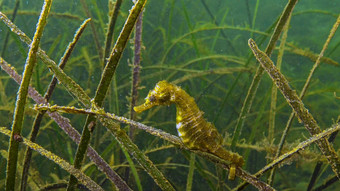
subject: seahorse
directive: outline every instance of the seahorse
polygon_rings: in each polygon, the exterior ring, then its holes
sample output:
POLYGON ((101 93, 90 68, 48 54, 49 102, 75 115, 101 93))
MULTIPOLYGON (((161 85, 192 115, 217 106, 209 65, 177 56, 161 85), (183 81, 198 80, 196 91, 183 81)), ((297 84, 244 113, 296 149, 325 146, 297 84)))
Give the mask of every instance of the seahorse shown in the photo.
POLYGON ((236 153, 226 150, 222 145, 223 138, 212 123, 206 121, 203 116, 204 112, 200 111, 193 97, 192 97, 182 89, 180 87, 166 81, 159 81, 156 85, 154 89, 150 91, 145 99, 145 103, 133 109, 138 113, 139 113, 159 105, 165 105, 176 104, 176 126, 178 134, 185 146, 191 149, 196 149, 201 151, 210 153, 227 161, 231 162, 231 166, 229 175, 229 179, 234 179, 236 167, 241 167, 244 163, 243 157, 236 153))

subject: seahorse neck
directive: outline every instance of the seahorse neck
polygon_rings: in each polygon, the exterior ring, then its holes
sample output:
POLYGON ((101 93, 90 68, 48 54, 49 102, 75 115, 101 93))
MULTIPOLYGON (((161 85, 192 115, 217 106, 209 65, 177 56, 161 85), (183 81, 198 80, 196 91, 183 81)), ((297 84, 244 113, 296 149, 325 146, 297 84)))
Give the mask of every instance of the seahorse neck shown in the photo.
POLYGON ((175 92, 175 99, 174 103, 176 104, 177 113, 176 122, 177 123, 184 121, 191 121, 190 119, 194 117, 193 115, 196 115, 201 113, 201 112, 195 102, 194 98, 192 97, 183 90, 179 88, 176 88, 175 92))

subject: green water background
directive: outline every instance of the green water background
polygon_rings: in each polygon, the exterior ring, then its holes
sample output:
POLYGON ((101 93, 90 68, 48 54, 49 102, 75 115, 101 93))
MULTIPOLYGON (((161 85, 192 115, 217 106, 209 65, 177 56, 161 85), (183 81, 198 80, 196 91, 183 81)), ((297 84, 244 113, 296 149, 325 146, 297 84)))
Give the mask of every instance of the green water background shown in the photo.
MULTIPOLYGON (((214 58, 202 60, 185 67, 183 65, 198 58, 216 55, 234 58, 246 64, 251 55, 247 42, 250 37, 256 40, 266 36, 260 47, 263 51, 268 41, 273 27, 287 1, 273 1, 265 0, 259 1, 256 19, 254 20, 256 1, 233 0, 229 1, 205 1, 210 14, 201 1, 173 0, 156 1, 150 0, 146 5, 143 21, 142 69, 140 76, 140 85, 145 88, 140 89, 138 103, 142 103, 147 93, 160 80, 174 81, 202 71, 214 71, 227 67, 239 67, 244 65, 223 59, 214 58), (216 26, 227 28, 222 30, 215 30, 216 26), (169 79, 169 74, 175 72, 169 79)), ((243 72, 226 104, 220 109, 226 95, 239 73, 237 72, 222 75, 213 73, 190 78, 178 84, 198 101, 198 105, 204 113, 207 120, 213 122, 229 144, 240 111, 255 70, 258 64, 252 57, 247 66, 251 71, 243 72)), ((340 1, 313 1, 300 1, 294 10, 289 29, 287 41, 302 49, 319 53, 339 12, 340 1)), ((280 93, 278 95, 276 123, 274 140, 267 140, 268 132, 268 120, 272 82, 266 73, 262 80, 250 112, 245 122, 239 142, 256 145, 260 147, 268 146, 272 143, 277 144, 290 113, 291 109, 280 93), (256 130, 256 138, 251 142, 247 141, 254 127, 256 130), (260 121, 255 121, 260 114, 260 121)), ((304 99, 305 105, 313 115, 322 129, 330 127, 339 116, 340 101, 334 97, 334 92, 340 95, 340 70, 338 66, 322 63, 314 76, 308 92, 304 99)), ((79 1, 53 1, 52 10, 42 40, 41 47, 53 60, 58 61, 80 24, 86 17, 79 1)), ((89 96, 93 97, 100 78, 102 67, 89 25, 77 45, 64 71, 88 92, 89 96)), ((133 43, 129 43, 126 48, 115 75, 117 96, 114 83, 104 105, 106 111, 127 117, 131 82, 131 66, 133 58, 133 43)), ((303 188, 307 185, 319 153, 318 148, 313 145, 308 148, 310 159, 299 157, 290 164, 279 169, 274 184, 278 190, 303 188)), ((177 190, 185 190, 188 160, 187 153, 173 148, 152 153, 148 155, 155 164, 162 164, 160 168, 177 190)), ((57 126, 46 117, 38 138, 37 143, 52 151, 72 163, 76 146, 57 126)), ((314 62, 303 56, 286 51, 283 58, 282 71, 294 89, 300 91, 314 62)), ((0 126, 11 127, 18 85, 10 79, 7 74, 1 71, 0 126)), ((33 35, 42 4, 40 0, 21 1, 18 14, 15 22, 29 37, 33 35)), ((150 119, 147 112, 139 115, 139 120, 147 124, 176 135, 175 122, 175 106, 160 108, 150 119)), ((16 36, 10 35, 8 46, 2 57, 22 74, 28 48, 16 36)), ((68 174, 50 161, 36 153, 33 156, 33 166, 39 173, 42 181, 52 183, 56 179, 68 179, 68 174)), ((106 30, 108 7, 107 1, 87 1, 97 31, 100 43, 103 47, 106 30)), ((115 165, 123 164, 125 159, 113 137, 108 135, 104 127, 98 126, 101 139, 97 149, 99 153, 112 149, 104 157, 107 161, 112 160, 115 165)), ((31 83, 41 94, 45 92, 52 74, 39 59, 31 83)), ((267 163, 266 157, 270 152, 252 150, 244 169, 254 173, 267 163)), ((81 107, 62 85, 58 85, 50 103, 81 107)), ((141 150, 148 150, 165 142, 139 130, 134 140, 141 150)), ((288 143, 300 142, 309 137, 309 133, 295 119, 288 137, 288 143)), ((338 62, 340 58, 339 49, 340 37, 337 32, 324 55, 338 62)), ((124 1, 117 22, 114 35, 116 39, 132 5, 131 1, 124 1)), ((22 135, 28 136, 35 112, 31 109, 34 101, 29 100, 22 135)), ((194 176, 193 190, 214 189, 198 172, 194 176)), ((143 189, 148 190, 158 190, 156 183, 140 168, 143 189)), ((85 120, 85 115, 63 114, 70 118, 72 125, 80 132, 85 120)), ((0 10, 9 16, 12 12, 15 1, 2 0, 0 10)), ((210 173, 215 174, 215 166, 199 157, 198 162, 210 173)), ((5 157, 0 156, 0 189, 5 177, 5 157)), ((0 27, 0 46, 2 47, 8 28, 1 22, 0 27)), ((0 150, 7 150, 8 144, 7 137, 0 135, 1 139, 0 150)), ((324 169, 319 185, 326 178, 333 174, 329 167, 324 169)), ((104 176, 98 172, 90 175, 97 182, 103 181, 104 176)), ((117 166, 117 173, 124 174, 125 167, 117 166)), ((277 48, 271 57, 275 63, 277 55, 277 48)), ((339 143, 338 138, 333 145, 337 150, 339 143)), ((240 148, 238 152, 242 155, 246 149, 240 148)), ((132 177, 129 183, 135 189, 132 177)), ((232 188, 236 182, 227 182, 232 188)))

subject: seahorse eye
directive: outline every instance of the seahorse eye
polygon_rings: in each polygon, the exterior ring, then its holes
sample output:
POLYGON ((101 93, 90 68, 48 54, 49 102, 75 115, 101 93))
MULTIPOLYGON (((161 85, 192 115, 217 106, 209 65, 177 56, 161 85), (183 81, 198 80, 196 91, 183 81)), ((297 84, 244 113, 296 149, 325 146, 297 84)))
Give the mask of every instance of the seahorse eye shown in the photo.
POLYGON ((156 99, 154 95, 152 95, 148 98, 150 102, 154 102, 156 99))

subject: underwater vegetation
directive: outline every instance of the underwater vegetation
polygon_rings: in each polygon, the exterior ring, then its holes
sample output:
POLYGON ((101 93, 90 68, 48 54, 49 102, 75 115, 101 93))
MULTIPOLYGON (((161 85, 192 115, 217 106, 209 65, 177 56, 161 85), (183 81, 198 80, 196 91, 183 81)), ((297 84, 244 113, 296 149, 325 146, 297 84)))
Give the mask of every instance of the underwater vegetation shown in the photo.
POLYGON ((340 169, 339 150, 340 140, 337 135, 340 128, 339 118, 340 100, 339 52, 340 37, 337 31, 340 21, 339 11, 340 1, 277 1, 261 0, 201 1, 175 0, 153 1, 141 0, 133 1, 111 0, 104 1, 86 0, 57 1, 47 0, 16 1, 0 0, 0 190, 223 190, 335 190, 339 187, 340 169))

